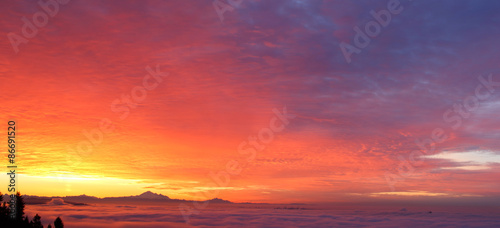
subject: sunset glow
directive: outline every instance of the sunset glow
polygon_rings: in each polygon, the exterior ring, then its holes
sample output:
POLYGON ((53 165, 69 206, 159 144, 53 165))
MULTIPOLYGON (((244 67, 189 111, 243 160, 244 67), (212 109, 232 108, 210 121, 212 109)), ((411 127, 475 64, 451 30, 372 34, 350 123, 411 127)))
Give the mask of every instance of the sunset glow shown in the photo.
MULTIPOLYGON (((23 16, 33 24, 33 14, 44 9, 34 1, 3 1, 0 8, 2 37, 0 60, 0 117, 5 135, 8 120, 16 120, 18 190, 26 195, 115 197, 137 195, 149 191, 175 199, 202 200, 216 198, 237 202, 266 203, 294 203, 381 202, 388 200, 435 202, 444 199, 489 206, 500 199, 500 70, 499 66, 500 4, 496 1, 399 1, 398 5, 388 5, 388 1, 274 1, 244 0, 221 18, 211 1, 90 1, 72 0, 58 6, 58 12, 30 38, 25 36, 23 16), (365 30, 365 25, 377 20, 372 12, 390 12, 390 21, 379 30, 365 30), (361 29, 369 40, 362 49, 355 45, 363 41, 356 28, 361 29), (13 43, 11 33, 24 37, 28 42, 13 43)), ((9 175, 1 175, 1 193, 8 193, 9 175)), ((7 156, 7 143, 0 143, 3 158, 7 156)), ((6 157, 1 164, 9 165, 6 157)))

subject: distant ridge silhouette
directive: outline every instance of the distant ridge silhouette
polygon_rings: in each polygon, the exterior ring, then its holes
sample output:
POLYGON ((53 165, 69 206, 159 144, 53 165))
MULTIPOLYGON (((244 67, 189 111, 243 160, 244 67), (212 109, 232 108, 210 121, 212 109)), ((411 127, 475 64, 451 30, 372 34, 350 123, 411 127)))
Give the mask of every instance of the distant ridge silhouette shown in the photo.
MULTIPOLYGON (((139 202, 143 201, 152 202, 189 202, 194 200, 176 199, 171 199, 170 197, 160 194, 149 191, 146 191, 141 194, 137 195, 130 196, 108 197, 101 198, 84 194, 76 196, 54 196, 50 197, 29 195, 24 195, 25 200, 26 204, 46 204, 55 201, 52 199, 61 199, 60 205, 64 203, 75 205, 85 205, 89 203, 110 202, 139 202)), ((233 203, 233 202, 226 200, 218 198, 214 198, 212 199, 198 202, 203 202, 208 201, 211 203, 233 203)), ((4 199, 8 199, 8 194, 4 195, 4 199)))

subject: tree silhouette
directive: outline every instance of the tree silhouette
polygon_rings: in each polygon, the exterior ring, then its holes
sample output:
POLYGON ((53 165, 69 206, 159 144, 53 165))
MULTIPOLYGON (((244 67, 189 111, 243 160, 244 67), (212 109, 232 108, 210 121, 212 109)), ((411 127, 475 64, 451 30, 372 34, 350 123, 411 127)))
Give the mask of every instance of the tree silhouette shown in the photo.
POLYGON ((25 219, 20 221, 22 221, 21 223, 22 227, 26 228, 30 228, 31 226, 31 225, 27 216, 23 218, 25 219))
POLYGON ((43 226, 41 222, 41 217, 37 214, 36 214, 33 219, 32 222, 32 227, 35 228, 43 228, 43 226))
POLYGON ((20 221, 21 220, 22 220, 25 213, 24 214, 25 204, 24 199, 20 193, 21 192, 17 192, 15 197, 16 199, 16 203, 15 201, 16 207, 16 219, 20 221))
MULTIPOLYGON (((41 218, 37 213, 30 222, 28 216, 24 216, 25 203, 23 198, 19 191, 15 196, 16 200, 15 207, 16 205, 16 218, 12 218, 10 213, 11 209, 5 202, 0 205, 0 228, 43 228, 43 224, 41 222, 41 218)), ((63 228, 64 226, 61 218, 58 216, 54 222, 54 228, 63 228)), ((3 196, 0 192, 0 204, 3 200, 3 196)), ((52 228, 52 224, 48 224, 47 228, 52 228)))
POLYGON ((64 228, 64 225, 61 218, 59 217, 57 217, 54 222, 54 224, 55 228, 64 228))
MULTIPOLYGON (((8 225, 9 219, 9 210, 5 202, 3 202, 3 203, 0 207, 0 227, 6 227, 8 225)), ((0 202, 4 201, 3 200, 3 196, 1 192, 0 193, 0 202)))

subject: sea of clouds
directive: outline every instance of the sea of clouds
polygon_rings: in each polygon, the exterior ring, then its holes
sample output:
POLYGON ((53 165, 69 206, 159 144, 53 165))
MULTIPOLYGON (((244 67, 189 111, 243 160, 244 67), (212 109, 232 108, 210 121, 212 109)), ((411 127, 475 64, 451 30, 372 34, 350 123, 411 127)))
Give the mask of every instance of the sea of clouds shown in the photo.
POLYGON ((63 202, 59 199, 54 199, 49 204, 27 205, 26 212, 31 218, 36 212, 41 216, 44 227, 58 216, 62 217, 66 227, 70 228, 117 227, 141 227, 145 228, 162 227, 293 227, 500 227, 500 217, 499 208, 483 208, 479 210, 475 208, 440 208, 431 212, 425 208, 377 207, 367 207, 355 206, 339 208, 309 205, 294 206, 294 209, 283 209, 284 205, 242 204, 213 204, 198 214, 190 217, 190 223, 186 224, 176 204, 136 205, 99 204, 77 206, 63 202))

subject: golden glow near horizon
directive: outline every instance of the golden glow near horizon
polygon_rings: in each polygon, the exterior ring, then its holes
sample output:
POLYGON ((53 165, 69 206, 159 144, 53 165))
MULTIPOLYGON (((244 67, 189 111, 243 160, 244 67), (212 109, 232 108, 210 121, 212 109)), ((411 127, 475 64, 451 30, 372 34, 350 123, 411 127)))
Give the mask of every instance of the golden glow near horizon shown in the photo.
MULTIPOLYGON (((94 177, 87 175, 78 176, 74 175, 37 176, 35 176, 20 174, 19 175, 20 180, 18 189, 22 194, 45 196, 65 196, 82 195, 82 194, 100 197, 105 197, 121 195, 134 195, 141 193, 142 189, 148 184, 143 183, 139 180, 130 180, 115 178, 94 177), (36 188, 36 192, 32 190, 36 188)), ((3 176, 0 181, 5 181, 3 176)), ((4 189, 1 193, 5 193, 4 189)))

